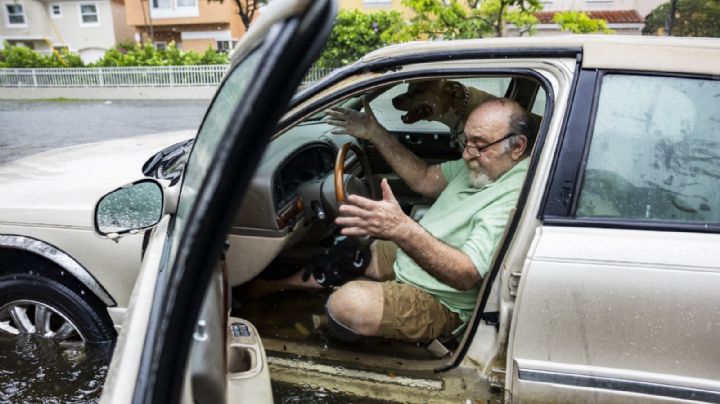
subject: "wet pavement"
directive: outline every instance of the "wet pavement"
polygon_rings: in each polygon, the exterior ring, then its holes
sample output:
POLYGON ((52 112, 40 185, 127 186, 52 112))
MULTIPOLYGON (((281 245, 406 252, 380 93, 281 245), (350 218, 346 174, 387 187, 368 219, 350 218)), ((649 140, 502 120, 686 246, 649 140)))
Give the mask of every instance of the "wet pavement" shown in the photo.
POLYGON ((118 138, 189 129, 196 129, 200 124, 210 100, 141 100, 87 101, 66 100, 56 101, 14 101, 0 100, 0 164, 23 157, 55 148, 118 138))

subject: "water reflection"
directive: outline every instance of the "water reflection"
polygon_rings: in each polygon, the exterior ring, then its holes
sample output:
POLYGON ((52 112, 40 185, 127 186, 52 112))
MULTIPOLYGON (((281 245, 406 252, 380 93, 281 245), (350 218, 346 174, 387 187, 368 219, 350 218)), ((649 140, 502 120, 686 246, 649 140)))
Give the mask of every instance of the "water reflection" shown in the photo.
POLYGON ((272 381, 272 388, 275 403, 282 404, 307 403, 318 404, 346 404, 350 403, 357 404, 383 404, 396 403, 389 401, 372 399, 343 394, 338 391, 307 385, 303 386, 275 381, 272 381))
POLYGON ((99 401, 113 348, 112 344, 92 345, 77 344, 73 345, 62 345, 53 340, 29 335, 12 336, 0 335, 0 402, 86 403, 99 401))

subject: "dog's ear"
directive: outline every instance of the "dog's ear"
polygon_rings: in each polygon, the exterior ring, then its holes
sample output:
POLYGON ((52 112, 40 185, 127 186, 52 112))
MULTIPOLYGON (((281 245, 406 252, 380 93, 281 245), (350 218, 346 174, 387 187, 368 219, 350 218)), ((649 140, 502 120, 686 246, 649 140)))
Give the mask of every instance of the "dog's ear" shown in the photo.
POLYGON ((463 85, 456 81, 446 81, 443 87, 443 91, 448 94, 452 95, 452 97, 457 98, 464 98, 465 94, 465 90, 463 85))

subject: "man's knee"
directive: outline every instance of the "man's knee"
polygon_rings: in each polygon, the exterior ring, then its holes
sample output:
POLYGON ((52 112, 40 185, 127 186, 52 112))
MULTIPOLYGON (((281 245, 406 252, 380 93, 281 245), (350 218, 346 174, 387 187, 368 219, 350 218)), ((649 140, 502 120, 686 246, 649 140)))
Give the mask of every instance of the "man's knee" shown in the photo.
POLYGON ((376 336, 382 317, 382 309, 383 301, 381 284, 376 282, 360 281, 354 281, 348 283, 340 288, 331 295, 326 305, 326 309, 330 331, 339 339, 348 341, 357 340, 361 336, 376 336), (353 332, 357 337, 356 339, 352 334, 353 332))

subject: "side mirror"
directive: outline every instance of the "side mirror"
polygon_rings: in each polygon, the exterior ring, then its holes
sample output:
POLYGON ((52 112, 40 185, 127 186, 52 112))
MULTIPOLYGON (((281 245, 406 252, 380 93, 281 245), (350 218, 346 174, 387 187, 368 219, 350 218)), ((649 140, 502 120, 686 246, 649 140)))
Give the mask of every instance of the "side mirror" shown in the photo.
POLYGON ((95 208, 94 219, 95 232, 100 235, 116 240, 123 234, 134 233, 151 227, 157 224, 162 218, 164 197, 161 185, 154 180, 144 179, 119 188, 107 194, 100 199, 95 208))

